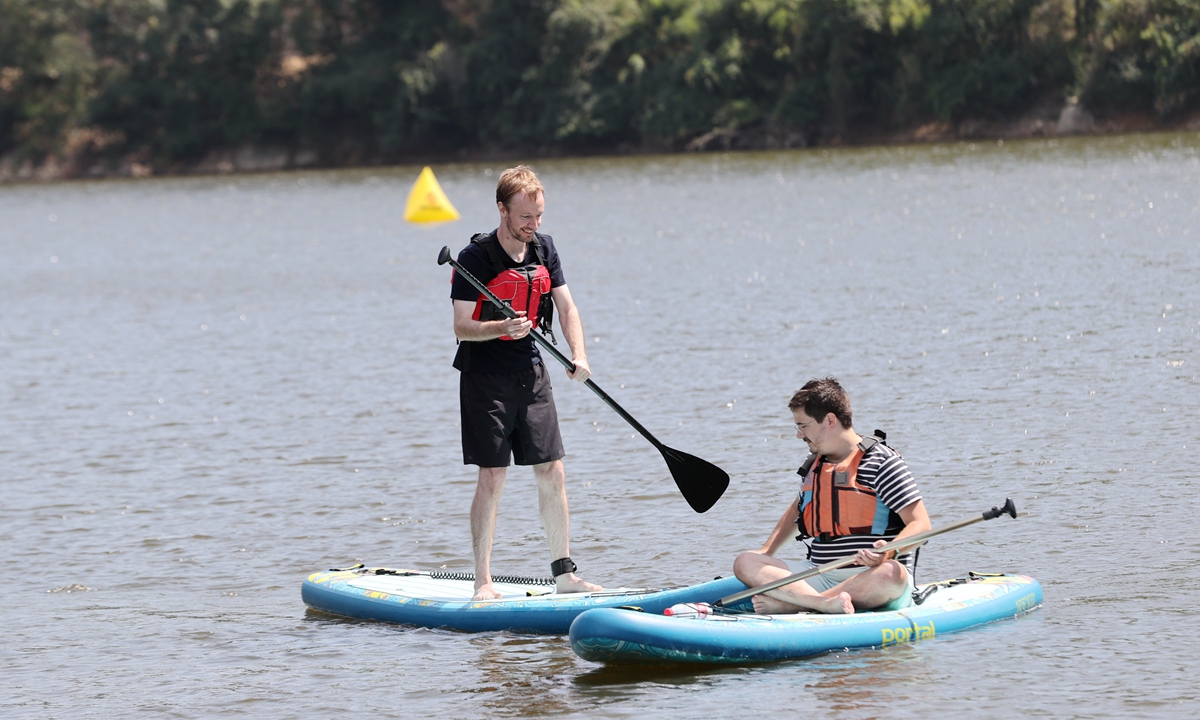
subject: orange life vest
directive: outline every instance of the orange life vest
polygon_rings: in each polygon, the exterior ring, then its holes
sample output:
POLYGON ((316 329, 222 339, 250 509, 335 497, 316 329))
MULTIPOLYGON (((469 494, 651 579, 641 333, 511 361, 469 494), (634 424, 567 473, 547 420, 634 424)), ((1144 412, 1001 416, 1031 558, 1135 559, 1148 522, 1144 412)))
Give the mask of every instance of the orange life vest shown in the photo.
POLYGON ((875 444, 882 442, 882 437, 867 436, 859 444, 855 452, 838 464, 827 462, 823 456, 810 456, 799 472, 804 477, 800 494, 797 524, 800 532, 799 539, 812 537, 827 542, 835 538, 853 535, 884 535, 898 533, 904 526, 903 520, 878 498, 875 491, 858 483, 858 468, 862 458, 875 444))

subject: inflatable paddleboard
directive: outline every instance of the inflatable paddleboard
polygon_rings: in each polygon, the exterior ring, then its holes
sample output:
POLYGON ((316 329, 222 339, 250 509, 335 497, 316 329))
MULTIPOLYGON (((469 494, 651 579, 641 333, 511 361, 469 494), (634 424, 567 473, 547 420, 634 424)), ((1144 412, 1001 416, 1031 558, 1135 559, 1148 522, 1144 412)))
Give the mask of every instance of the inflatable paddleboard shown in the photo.
POLYGON ((448 628, 473 632, 506 630, 564 635, 580 612, 599 608, 635 607, 657 615, 676 603, 714 602, 720 598, 743 590, 747 587, 735 578, 722 578, 692 586, 665 588, 617 588, 591 593, 557 594, 551 578, 493 576, 493 587, 504 596, 498 600, 474 601, 474 574, 469 572, 433 571, 357 567, 313 573, 302 584, 302 599, 310 608, 339 616, 435 628, 448 628))
POLYGON ((901 610, 835 615, 812 613, 758 616, 751 613, 717 611, 704 617, 609 609, 588 610, 577 617, 569 629, 572 648, 583 659, 608 663, 698 663, 716 665, 752 663, 806 657, 840 649, 882 647, 923 640, 1028 612, 1042 604, 1042 590, 1038 582, 1029 576, 972 573, 967 577, 919 586, 918 590, 928 592, 921 603, 901 610))

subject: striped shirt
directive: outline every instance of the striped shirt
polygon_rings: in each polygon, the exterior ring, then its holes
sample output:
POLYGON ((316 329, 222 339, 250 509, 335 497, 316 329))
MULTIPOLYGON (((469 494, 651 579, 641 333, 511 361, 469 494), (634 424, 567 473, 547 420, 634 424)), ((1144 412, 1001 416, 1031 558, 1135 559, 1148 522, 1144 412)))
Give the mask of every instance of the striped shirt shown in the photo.
MULTIPOLYGON (((907 464, 900 455, 882 443, 878 443, 869 449, 860 461, 857 479, 858 483, 876 492, 877 496, 888 508, 897 513, 902 509, 921 499, 919 491, 907 464)), ((826 543, 812 538, 809 559, 815 564, 820 565, 852 555, 861 549, 870 549, 877 540, 890 541, 895 538, 895 534, 879 535, 854 535, 837 538, 826 543)), ((911 553, 898 556, 897 560, 911 569, 911 553)))

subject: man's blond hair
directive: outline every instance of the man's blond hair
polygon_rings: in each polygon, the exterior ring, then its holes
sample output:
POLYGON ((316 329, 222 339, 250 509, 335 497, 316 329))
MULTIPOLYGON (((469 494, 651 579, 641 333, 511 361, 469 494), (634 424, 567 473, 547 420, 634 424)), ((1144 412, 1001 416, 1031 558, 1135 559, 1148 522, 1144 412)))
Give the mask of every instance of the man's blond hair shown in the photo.
POLYGON ((540 191, 544 196, 544 189, 534 171, 526 165, 520 165, 515 167, 507 169, 500 175, 496 191, 496 200, 507 208, 511 199, 519 193, 534 199, 540 191))

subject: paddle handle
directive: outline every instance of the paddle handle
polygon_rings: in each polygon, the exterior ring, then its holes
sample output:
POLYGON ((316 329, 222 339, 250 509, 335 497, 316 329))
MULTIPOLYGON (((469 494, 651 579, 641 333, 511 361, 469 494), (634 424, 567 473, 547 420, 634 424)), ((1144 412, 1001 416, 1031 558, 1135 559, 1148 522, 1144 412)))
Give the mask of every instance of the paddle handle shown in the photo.
MULTIPOLYGON (((1017 515, 1016 507, 1011 498, 1007 498, 1003 507, 994 507, 978 516, 958 521, 942 527, 933 529, 893 541, 873 550, 878 553, 885 553, 892 550, 906 549, 921 544, 931 538, 983 521, 992 519, 1007 514, 1015 519, 1017 515)), ((791 575, 772 582, 724 597, 713 604, 719 607, 725 607, 750 597, 805 579, 830 572, 856 563, 855 554, 842 559, 791 575)))
MULTIPOLYGON (((508 318, 516 318, 517 314, 510 305, 499 298, 452 257, 448 248, 444 246, 439 253, 438 260, 439 265, 449 264, 508 318)), ((611 408, 661 452, 665 453, 669 450, 590 378, 583 383, 611 408)), ((573 362, 564 355, 539 333, 531 329, 530 334, 533 340, 570 371, 574 372, 576 368, 573 362)))

